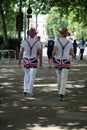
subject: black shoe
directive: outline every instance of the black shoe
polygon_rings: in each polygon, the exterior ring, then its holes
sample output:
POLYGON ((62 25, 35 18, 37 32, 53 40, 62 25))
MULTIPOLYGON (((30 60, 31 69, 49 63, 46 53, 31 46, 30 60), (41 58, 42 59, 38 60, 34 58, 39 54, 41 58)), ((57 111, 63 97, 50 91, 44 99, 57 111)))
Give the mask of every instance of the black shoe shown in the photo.
POLYGON ((27 94, 27 92, 24 92, 25 97, 27 94))
POLYGON ((58 95, 60 96, 59 99, 59 101, 64 101, 64 97, 63 99, 64 95, 62 94, 58 95))
POLYGON ((49 70, 53 67, 49 66, 49 68, 48 66, 49 70))
POLYGON ((64 99, 63 98, 59 98, 59 101, 64 101, 64 99))

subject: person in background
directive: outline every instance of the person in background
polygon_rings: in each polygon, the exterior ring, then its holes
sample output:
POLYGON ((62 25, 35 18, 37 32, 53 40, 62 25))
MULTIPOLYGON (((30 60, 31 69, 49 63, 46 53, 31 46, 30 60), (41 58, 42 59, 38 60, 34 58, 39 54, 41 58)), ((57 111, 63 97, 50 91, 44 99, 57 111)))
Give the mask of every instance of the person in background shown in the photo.
POLYGON ((83 56, 85 47, 86 46, 84 38, 82 37, 81 41, 79 42, 80 54, 80 60, 83 60, 83 56))
POLYGON ((35 36, 37 35, 37 32, 35 28, 29 28, 31 29, 27 31, 27 34, 29 37, 23 41, 22 42, 20 49, 19 58, 19 67, 21 67, 21 61, 23 57, 24 71, 25 71, 24 78, 24 88, 23 86, 24 92, 23 90, 24 94, 24 95, 28 95, 27 94, 31 96, 32 94, 34 82, 36 74, 38 61, 37 59, 39 54, 40 56, 41 52, 41 45, 40 41, 36 40, 35 36))
POLYGON ((39 56, 39 66, 42 67, 43 65, 42 64, 42 60, 43 50, 43 46, 41 41, 41 37, 39 36, 36 37, 36 38, 39 42, 40 40, 41 46, 41 54, 39 56))
POLYGON ((76 38, 73 43, 74 54, 73 58, 76 60, 77 49, 78 45, 76 41, 76 38))
POLYGON ((47 54, 48 58, 49 70, 52 66, 52 53, 54 46, 55 41, 54 40, 53 36, 50 36, 46 43, 45 47, 47 47, 47 54))
POLYGON ((72 55, 74 55, 73 46, 71 42, 69 42, 71 41, 67 39, 67 36, 70 36, 70 33, 69 33, 67 28, 62 28, 59 30, 60 34, 60 38, 55 41, 54 47, 52 55, 53 60, 56 73, 57 77, 57 81, 59 90, 58 93, 60 102, 61 101, 65 100, 64 99, 65 92, 65 88, 68 76, 68 74, 70 67, 70 55, 74 56, 72 55))

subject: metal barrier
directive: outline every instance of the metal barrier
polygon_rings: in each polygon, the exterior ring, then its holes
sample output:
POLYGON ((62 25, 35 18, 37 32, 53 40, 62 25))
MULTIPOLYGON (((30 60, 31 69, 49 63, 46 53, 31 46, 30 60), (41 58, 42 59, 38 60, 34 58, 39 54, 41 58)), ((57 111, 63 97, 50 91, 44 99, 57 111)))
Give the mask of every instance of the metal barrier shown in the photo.
POLYGON ((15 60, 16 58, 16 51, 14 50, 0 50, 0 60, 1 62, 5 61, 9 61, 10 63, 11 60, 15 60))

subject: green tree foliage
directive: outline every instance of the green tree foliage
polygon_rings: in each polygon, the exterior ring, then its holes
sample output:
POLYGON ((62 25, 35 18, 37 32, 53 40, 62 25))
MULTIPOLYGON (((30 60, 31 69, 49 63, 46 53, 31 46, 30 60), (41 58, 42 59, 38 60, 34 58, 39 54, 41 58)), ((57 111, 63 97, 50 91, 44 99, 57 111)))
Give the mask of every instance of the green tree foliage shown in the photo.
MULTIPOLYGON (((57 21, 58 25, 52 26, 53 30, 52 34, 56 36, 56 28, 57 30, 60 23, 60 27, 62 23, 63 24, 67 25, 67 21, 66 22, 65 19, 67 20, 67 19, 70 13, 73 12, 74 15, 70 17, 74 18, 71 20, 74 22, 78 21, 77 22, 86 29, 87 21, 87 0, 59 0, 61 1, 57 0, 29 0, 25 1, 27 0, 0 0, 0 19, 1 25, 0 23, 1 28, 0 26, 1 31, 0 32, 3 35, 4 41, 7 45, 7 33, 10 36, 16 36, 16 19, 15 21, 16 17, 16 14, 19 10, 20 1, 21 1, 22 6, 21 6, 22 8, 26 6, 28 7, 29 5, 30 4, 33 10, 33 13, 36 14, 40 13, 43 14, 48 14, 50 10, 54 7, 56 7, 58 8, 58 12, 59 12, 58 16, 55 16, 56 18, 52 20, 57 21)), ((51 28, 48 29, 52 31, 52 29, 51 28)))
POLYGON ((15 14, 14 7, 16 6, 14 6, 16 2, 15 1, 15 0, 12 1, 10 0, 7 2, 7 0, 2 0, 2 2, 0 4, 0 16, 1 26, 2 32, 1 30, 3 37, 4 43, 7 44, 8 44, 8 40, 7 31, 8 29, 8 34, 10 29, 13 35, 14 23, 15 14))
POLYGON ((67 27, 68 25, 68 20, 66 19, 66 15, 63 15, 62 18, 60 12, 59 14, 59 9, 61 8, 54 7, 54 9, 53 7, 49 13, 46 23, 46 31, 48 36, 51 35, 55 36, 53 37, 58 37, 59 31, 58 30, 62 27, 67 27))

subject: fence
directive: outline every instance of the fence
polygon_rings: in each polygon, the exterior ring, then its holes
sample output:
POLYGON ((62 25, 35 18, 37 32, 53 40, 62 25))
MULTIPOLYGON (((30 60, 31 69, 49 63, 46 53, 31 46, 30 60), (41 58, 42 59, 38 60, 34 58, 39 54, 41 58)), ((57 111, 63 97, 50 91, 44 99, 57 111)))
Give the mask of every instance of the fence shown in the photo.
POLYGON ((6 61, 10 62, 12 60, 16 60, 16 51, 14 50, 0 50, 0 60, 2 64, 5 60, 6 61))

